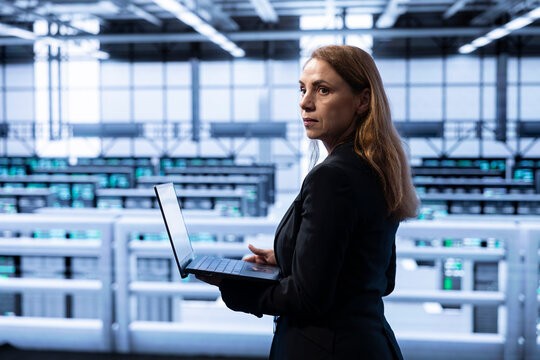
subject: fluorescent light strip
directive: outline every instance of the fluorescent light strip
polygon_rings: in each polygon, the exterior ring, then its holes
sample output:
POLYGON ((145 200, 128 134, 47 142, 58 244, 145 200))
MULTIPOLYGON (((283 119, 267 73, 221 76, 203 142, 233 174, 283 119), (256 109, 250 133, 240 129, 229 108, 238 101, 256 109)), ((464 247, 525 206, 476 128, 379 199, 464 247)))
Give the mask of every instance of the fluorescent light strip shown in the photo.
POLYGON ((170 12, 178 19, 187 25, 191 27, 197 32, 206 37, 212 42, 229 52, 233 57, 244 57, 246 52, 234 43, 188 8, 182 4, 175 0, 153 0, 153 2, 163 9, 170 12))
POLYGON ((525 14, 512 20, 501 26, 492 30, 485 35, 474 40, 470 43, 462 46, 457 50, 462 54, 467 54, 472 52, 479 48, 488 44, 495 40, 502 38, 507 35, 532 23, 536 20, 540 18, 540 6, 539 6, 525 14))
POLYGON ((31 31, 23 29, 13 26, 1 23, 0 24, 0 34, 17 37, 20 38, 30 40, 35 40, 37 37, 35 33, 31 31))
POLYGON ((495 40, 503 37, 509 34, 511 32, 507 29, 503 28, 497 28, 493 30, 486 34, 486 37, 492 40, 495 40))

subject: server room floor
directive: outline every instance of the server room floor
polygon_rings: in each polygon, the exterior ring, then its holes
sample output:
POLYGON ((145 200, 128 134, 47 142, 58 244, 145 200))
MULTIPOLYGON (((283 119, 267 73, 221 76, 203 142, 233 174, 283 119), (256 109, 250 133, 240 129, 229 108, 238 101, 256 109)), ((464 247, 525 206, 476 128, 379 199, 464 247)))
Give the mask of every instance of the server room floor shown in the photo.
POLYGON ((75 352, 53 351, 23 350, 18 349, 9 345, 0 345, 0 359, 5 360, 236 360, 263 360, 263 358, 245 358, 198 356, 156 355, 112 354, 114 353, 87 353, 75 352))

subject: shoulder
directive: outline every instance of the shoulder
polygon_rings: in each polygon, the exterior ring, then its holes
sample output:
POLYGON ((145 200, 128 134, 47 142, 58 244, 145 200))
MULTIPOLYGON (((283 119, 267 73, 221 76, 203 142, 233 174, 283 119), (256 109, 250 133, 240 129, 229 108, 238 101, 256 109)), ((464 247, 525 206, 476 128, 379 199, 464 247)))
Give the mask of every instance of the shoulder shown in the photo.
POLYGON ((315 167, 309 172, 304 181, 304 184, 330 185, 345 184, 347 179, 346 171, 343 167, 333 163, 325 161, 315 167))

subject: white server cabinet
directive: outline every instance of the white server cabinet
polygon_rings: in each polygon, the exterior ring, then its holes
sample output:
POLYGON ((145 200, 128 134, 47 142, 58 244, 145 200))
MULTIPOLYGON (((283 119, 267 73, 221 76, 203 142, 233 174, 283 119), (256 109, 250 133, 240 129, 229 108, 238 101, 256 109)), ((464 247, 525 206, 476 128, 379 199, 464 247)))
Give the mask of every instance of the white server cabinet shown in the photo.
POLYGON ((4 278, 0 283, 0 293, 17 293, 31 303, 32 295, 38 294, 40 298, 35 304, 41 301, 55 306, 59 303, 65 307, 62 301, 58 301, 59 297, 93 295, 99 301, 92 303, 93 307, 99 309, 100 317, 91 319, 74 317, 68 318, 66 314, 50 313, 42 307, 27 310, 37 316, 25 316, 24 311, 21 316, 0 316, 0 343, 9 343, 17 347, 28 349, 53 349, 77 351, 113 351, 112 330, 112 287, 111 248, 113 228, 113 220, 90 216, 82 217, 46 215, 42 214, 13 214, 0 217, 0 230, 9 236, 0 237, 0 256, 20 257, 22 265, 29 276, 4 278), (53 273, 57 274, 62 260, 67 257, 90 257, 97 261, 100 270, 96 279, 42 278, 41 269, 54 269, 53 273), (87 239, 79 238, 82 233, 93 234, 87 239), (41 236, 46 233, 53 234, 55 236, 41 236), (36 233, 42 234, 36 237, 36 233))
MULTIPOLYGON (((73 318, 84 319, 98 319, 102 317, 103 309, 95 305, 100 303, 100 298, 99 294, 73 294, 71 297, 71 312, 73 318)), ((98 280, 103 275, 99 273, 103 271, 99 266, 99 259, 92 257, 73 257, 71 260, 71 279, 90 280, 98 280)))
MULTIPOLYGON (((30 292, 22 295, 22 316, 31 317, 44 317, 61 318, 66 317, 66 296, 60 292, 56 294, 47 292, 30 292)), ((21 259, 21 274, 22 278, 41 279, 65 279, 66 268, 65 267, 65 258, 61 256, 23 256, 21 259)))

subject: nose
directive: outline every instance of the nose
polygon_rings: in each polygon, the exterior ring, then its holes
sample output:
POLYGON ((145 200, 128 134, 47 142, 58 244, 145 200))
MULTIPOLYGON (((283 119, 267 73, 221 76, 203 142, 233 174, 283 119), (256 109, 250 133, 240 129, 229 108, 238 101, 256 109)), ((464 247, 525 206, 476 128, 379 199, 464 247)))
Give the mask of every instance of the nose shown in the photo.
POLYGON ((304 93, 300 100, 299 105, 302 110, 307 111, 313 111, 315 108, 315 104, 313 98, 313 97, 309 91, 305 92, 307 93, 304 93))

